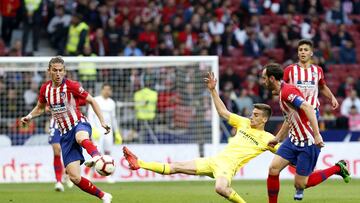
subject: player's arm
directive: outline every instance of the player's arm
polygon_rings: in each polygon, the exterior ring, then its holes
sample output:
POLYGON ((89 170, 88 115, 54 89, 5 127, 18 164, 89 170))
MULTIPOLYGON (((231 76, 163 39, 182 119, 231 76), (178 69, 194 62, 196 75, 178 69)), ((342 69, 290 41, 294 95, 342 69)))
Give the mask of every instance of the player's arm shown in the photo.
POLYGON ((38 101, 36 106, 33 109, 28 115, 21 118, 21 122, 25 124, 29 122, 31 119, 39 116, 43 113, 45 112, 46 103, 42 103, 39 101, 38 101))
POLYGON ((110 127, 105 123, 102 113, 98 104, 93 97, 89 94, 88 94, 86 98, 87 104, 88 102, 91 106, 93 110, 98 118, 100 122, 102 127, 106 130, 106 133, 104 134, 108 134, 110 131, 110 127))
POLYGON ((304 111, 310 123, 310 125, 312 128, 314 135, 315 144, 320 147, 323 147, 324 145, 324 141, 323 143, 322 137, 319 131, 318 124, 318 122, 314 111, 312 105, 311 106, 308 102, 304 101, 300 106, 300 109, 304 111))
POLYGON ((268 146, 272 148, 275 148, 275 153, 276 151, 279 146, 279 142, 283 141, 288 134, 290 129, 289 124, 286 120, 283 123, 281 128, 274 138, 272 139, 268 142, 268 146))
POLYGON ((319 89, 322 94, 331 101, 331 102, 333 109, 337 109, 339 106, 339 104, 336 98, 333 94, 329 88, 326 84, 321 84, 323 85, 319 85, 319 89))
POLYGON ((207 87, 210 92, 217 111, 219 115, 223 118, 227 120, 229 120, 231 114, 232 113, 228 111, 225 105, 220 98, 215 88, 216 86, 217 80, 215 77, 213 72, 208 72, 206 78, 205 76, 204 81, 207 85, 207 87))

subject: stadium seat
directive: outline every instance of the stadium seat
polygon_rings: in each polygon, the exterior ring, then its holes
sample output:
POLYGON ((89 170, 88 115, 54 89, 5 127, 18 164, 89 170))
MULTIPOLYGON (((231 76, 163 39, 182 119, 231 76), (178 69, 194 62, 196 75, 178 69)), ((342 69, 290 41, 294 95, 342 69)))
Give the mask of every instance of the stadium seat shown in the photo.
POLYGON ((11 146, 11 141, 9 137, 5 135, 0 135, 0 147, 7 147, 11 146))
POLYGON ((49 136, 46 134, 39 134, 37 135, 32 135, 29 139, 25 141, 24 145, 31 146, 46 145, 48 144, 48 140, 49 136))

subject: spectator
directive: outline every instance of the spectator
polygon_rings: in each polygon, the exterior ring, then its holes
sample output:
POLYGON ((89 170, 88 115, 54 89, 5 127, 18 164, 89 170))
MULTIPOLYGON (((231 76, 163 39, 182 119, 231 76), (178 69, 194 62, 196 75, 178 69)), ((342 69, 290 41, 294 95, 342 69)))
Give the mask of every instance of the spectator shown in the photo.
POLYGON ((353 104, 350 108, 350 112, 348 118, 349 126, 349 130, 352 131, 360 131, 360 114, 356 106, 354 105, 353 104))
POLYGON ((114 18, 110 18, 108 21, 108 25, 106 31, 105 30, 106 36, 107 40, 108 38, 109 56, 117 56, 119 53, 122 46, 121 39, 122 35, 121 31, 116 25, 114 18))
POLYGON ((338 29, 338 32, 334 35, 332 37, 331 42, 332 46, 340 47, 346 44, 346 41, 353 41, 352 37, 351 36, 346 30, 346 26, 345 24, 341 24, 338 29))
POLYGON ((319 122, 320 130, 332 129, 336 127, 336 115, 335 115, 333 110, 330 104, 325 104, 322 116, 321 115, 322 119, 319 122))
POLYGON ((12 118, 14 119, 20 117, 23 113, 25 109, 23 108, 25 107, 23 98, 18 96, 18 93, 16 89, 11 87, 7 89, 7 91, 6 96, 2 104, 1 109, 0 115, 4 118, 12 118))
POLYGON ((70 25, 71 20, 71 16, 67 14, 65 14, 64 6, 60 5, 55 8, 55 15, 50 21, 47 28, 50 37, 50 41, 53 47, 57 50, 57 54, 59 55, 63 55, 67 37, 68 29, 70 25))
POLYGON ((249 116, 251 113, 253 109, 253 100, 248 95, 248 93, 246 89, 241 89, 240 91, 239 98, 238 96, 235 100, 235 102, 240 113, 240 116, 249 116))
POLYGON ((108 56, 109 54, 109 42, 105 35, 104 34, 104 30, 101 28, 97 28, 96 31, 95 39, 91 40, 91 46, 94 53, 98 56, 108 56))
POLYGON ((181 43, 185 43, 187 49, 191 50, 192 51, 195 47, 198 41, 198 34, 192 31, 192 27, 191 24, 186 24, 185 27, 184 31, 180 32, 178 35, 178 42, 181 43))
POLYGON ((158 43, 158 40, 157 35, 155 31, 154 25, 151 23, 149 23, 145 25, 145 30, 139 34, 138 39, 139 44, 147 54, 148 51, 152 51, 157 47, 158 43))
POLYGON ((348 40, 349 41, 346 41, 344 45, 341 46, 339 55, 339 62, 342 64, 355 64, 357 60, 356 57, 356 51, 355 49, 352 41, 348 40))
POLYGON ((265 49, 271 49, 275 48, 276 39, 274 33, 272 33, 272 32, 269 25, 264 25, 263 29, 259 34, 259 39, 264 46, 265 49))
POLYGON ((349 95, 350 95, 350 94, 353 89, 356 89, 355 81, 353 77, 351 76, 347 76, 346 81, 345 79, 345 83, 343 80, 339 87, 337 91, 337 96, 341 97, 345 97, 349 95))
POLYGON ((134 40, 130 40, 129 44, 128 45, 124 50, 124 56, 143 56, 142 50, 137 47, 137 42, 134 40))
POLYGON ((82 21, 82 16, 79 14, 74 14, 72 15, 71 24, 68 33, 68 37, 66 47, 66 51, 67 55, 76 56, 82 53, 83 50, 85 46, 90 46, 89 37, 89 27, 86 23, 82 21))
POLYGON ((27 44, 30 32, 32 33, 32 51, 38 51, 38 45, 40 34, 39 30, 40 30, 42 18, 42 9, 43 7, 42 0, 38 0, 40 1, 24 1, 23 8, 22 7, 23 13, 23 30, 22 43, 23 45, 22 50, 23 54, 25 54, 27 49, 27 44))
POLYGON ((264 47, 260 40, 257 37, 256 33, 254 31, 252 34, 251 32, 249 39, 247 39, 244 45, 244 55, 247 56, 253 57, 255 58, 260 57, 263 51, 264 47))
POLYGON ((219 20, 215 14, 214 14, 211 20, 208 24, 211 35, 220 35, 224 33, 225 31, 225 27, 223 23, 222 23, 220 19, 219 20))
POLYGON ((2 20, 1 31, 1 37, 2 37, 4 41, 6 46, 9 47, 11 42, 13 29, 14 30, 16 28, 17 22, 17 14, 20 8, 21 4, 20 0, 0 0, 0 12, 2 20))
POLYGON ((359 99, 355 90, 351 90, 350 95, 347 97, 345 99, 341 105, 341 115, 348 117, 350 113, 351 107, 354 106, 356 107, 358 113, 359 111, 360 113, 360 99, 359 99))
POLYGON ((219 35, 215 35, 212 42, 211 43, 209 50, 209 54, 212 55, 222 56, 224 53, 224 48, 222 43, 221 42, 221 36, 219 35))
POLYGON ((301 38, 306 39, 312 40, 316 33, 315 29, 312 27, 311 23, 311 19, 309 18, 305 18, 302 24, 301 25, 301 38))
POLYGON ((341 1, 339 0, 335 0, 331 9, 326 12, 326 22, 329 23, 334 23, 338 25, 341 24, 351 24, 351 22, 348 18, 346 14, 343 10, 341 6, 341 1))
POLYGON ((224 90, 225 84, 227 84, 229 81, 232 85, 236 92, 239 88, 239 87, 241 79, 238 74, 233 71, 233 67, 231 66, 227 66, 224 73, 222 74, 220 78, 221 78, 220 83, 220 90, 224 90))

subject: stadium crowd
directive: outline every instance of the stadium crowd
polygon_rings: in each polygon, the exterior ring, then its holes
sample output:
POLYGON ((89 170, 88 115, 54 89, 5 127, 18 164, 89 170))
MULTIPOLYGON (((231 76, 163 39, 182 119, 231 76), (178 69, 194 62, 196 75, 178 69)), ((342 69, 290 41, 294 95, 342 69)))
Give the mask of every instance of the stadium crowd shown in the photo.
MULTIPOLYGON (((333 112, 327 101, 322 103, 321 112, 325 122, 320 125, 322 129, 331 128, 349 128, 355 130, 360 130, 360 70, 360 0, 302 0, 298 1, 262 0, 165 0, 27 0, 0 0, 1 21, 0 56, 31 56, 39 50, 39 40, 48 40, 57 54, 71 56, 146 56, 157 55, 161 56, 196 55, 220 55, 220 91, 222 99, 230 111, 247 116, 252 110, 252 103, 267 101, 274 109, 274 115, 281 115, 277 98, 260 86, 259 72, 264 64, 273 61, 283 64, 284 67, 297 61, 297 43, 299 39, 311 39, 315 44, 314 62, 323 67, 329 88, 335 93, 341 105, 340 110, 333 112), (22 29, 22 39, 12 39, 13 29, 22 29), (30 33, 32 33, 32 46, 28 47, 30 33)), ((4 74, 0 73, 1 118, 19 117, 24 110, 31 108, 34 104, 42 77, 31 75, 4 74), (28 82, 26 87, 15 88, 20 77, 28 82)), ((89 79, 82 76, 80 72, 71 72, 71 76, 85 83, 100 79, 112 74, 97 71, 95 76, 89 79)), ((8 131, 8 126, 2 126, 0 134, 8 131)), ((144 75, 135 71, 129 77, 144 75)))

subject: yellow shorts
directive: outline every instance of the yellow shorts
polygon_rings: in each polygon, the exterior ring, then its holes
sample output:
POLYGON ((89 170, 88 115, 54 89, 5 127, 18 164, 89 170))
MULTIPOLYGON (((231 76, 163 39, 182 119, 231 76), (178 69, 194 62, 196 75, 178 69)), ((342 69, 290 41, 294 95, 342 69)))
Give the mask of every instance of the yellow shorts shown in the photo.
POLYGON ((199 175, 205 175, 214 178, 221 177, 225 177, 229 182, 230 184, 233 177, 236 173, 236 168, 238 167, 232 163, 219 158, 213 157, 208 157, 206 158, 199 158, 195 160, 196 166, 196 174, 199 175))

